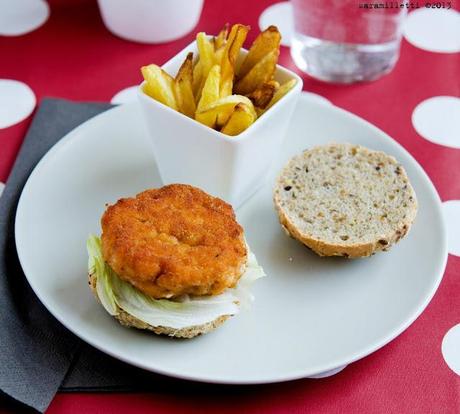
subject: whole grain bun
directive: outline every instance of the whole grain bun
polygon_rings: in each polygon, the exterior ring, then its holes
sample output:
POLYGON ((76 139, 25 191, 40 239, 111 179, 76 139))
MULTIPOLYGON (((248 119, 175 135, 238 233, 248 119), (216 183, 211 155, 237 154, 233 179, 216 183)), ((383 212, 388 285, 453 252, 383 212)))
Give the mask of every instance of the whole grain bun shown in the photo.
POLYGON ((292 158, 281 172, 274 189, 274 202, 280 222, 286 233, 301 242, 321 256, 343 256, 353 258, 368 256, 379 250, 387 250, 407 234, 415 218, 417 211, 417 203, 415 193, 404 169, 392 156, 357 145, 345 144, 330 144, 316 147, 292 158))
MULTIPOLYGON (((205 334, 215 329, 224 323, 231 315, 224 315, 208 323, 179 329, 161 326, 152 326, 140 320, 118 307, 118 313, 115 317, 123 326, 152 331, 156 334, 161 335, 165 335, 178 338, 185 338, 189 339, 202 334, 205 334)), ((97 278, 95 274, 88 274, 88 279, 89 285, 94 295, 100 303, 96 288, 97 278)))

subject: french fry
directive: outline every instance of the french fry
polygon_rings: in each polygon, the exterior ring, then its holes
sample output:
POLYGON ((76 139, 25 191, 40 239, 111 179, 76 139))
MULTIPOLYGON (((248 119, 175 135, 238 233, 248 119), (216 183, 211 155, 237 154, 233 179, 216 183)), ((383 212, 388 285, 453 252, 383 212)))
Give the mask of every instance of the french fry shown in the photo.
POLYGON ((265 111, 272 107, 275 104, 282 98, 295 86, 297 81, 295 79, 291 79, 291 80, 286 82, 280 86, 269 103, 265 109, 265 111))
POLYGON ((219 100, 219 91, 221 74, 221 70, 219 65, 214 65, 211 69, 206 80, 203 90, 202 95, 197 108, 197 112, 202 112, 206 109, 212 106, 215 102, 219 100))
POLYGON ((213 116, 218 117, 216 124, 217 127, 225 125, 230 117, 236 105, 242 103, 246 105, 255 118, 257 117, 254 107, 250 99, 244 96, 240 95, 232 95, 222 98, 221 98, 206 106, 197 109, 197 113, 196 115, 198 120, 198 116, 206 116, 210 118, 213 116))
POLYGON ((194 118, 196 109, 195 99, 193 93, 193 53, 190 52, 177 73, 174 84, 175 96, 179 111, 189 117, 194 118))
POLYGON ((217 36, 212 39, 211 43, 204 32, 197 35, 197 42, 199 53, 204 58, 199 58, 194 66, 193 75, 193 90, 197 103, 201 97, 201 92, 210 69, 215 64, 220 64, 225 48, 225 44, 228 34, 228 22, 217 36))
POLYGON ((210 40, 203 31, 197 34, 197 45, 199 53, 200 58, 199 62, 201 69, 201 82, 197 89, 195 96, 198 102, 201 96, 201 92, 210 70, 213 66, 215 64, 214 59, 214 47, 210 40))
POLYGON ((251 111, 249 107, 243 103, 240 103, 235 106, 233 111, 226 123, 222 128, 221 132, 227 135, 234 136, 238 135, 249 127, 256 119, 255 114, 251 111))
POLYGON ((275 72, 279 53, 279 49, 274 49, 263 57, 258 63, 256 63, 248 73, 235 84, 234 91, 239 94, 245 95, 249 94, 260 87, 264 83, 270 80, 273 76, 275 72))
POLYGON ((159 67, 156 65, 152 64, 147 66, 143 66, 141 69, 142 74, 146 82, 144 88, 144 92, 156 100, 178 111, 178 107, 174 93, 174 79, 159 67))
POLYGON ((248 26, 236 24, 231 27, 227 24, 220 30, 217 36, 209 37, 204 33, 198 33, 196 41, 199 54, 194 62, 192 53, 188 54, 174 79, 156 65, 151 65, 140 68, 145 80, 144 91, 153 98, 205 125, 232 136, 240 134, 277 102, 295 85, 295 79, 281 85, 273 79, 279 54, 281 36, 276 26, 271 26, 257 36, 244 60, 237 70, 236 66, 241 49, 249 30, 248 26))
POLYGON ((264 109, 269 103, 273 97, 277 89, 275 82, 268 81, 264 83, 258 88, 248 95, 246 96, 253 102, 254 106, 264 109))
MULTIPOLYGON (((240 24, 232 26, 232 27, 225 46, 221 60, 222 73, 220 91, 220 97, 223 98, 231 95, 233 90, 233 81, 235 74, 235 64, 240 52, 240 50, 246 38, 248 32, 250 28, 240 24)), ((217 125, 223 125, 226 121, 226 114, 219 114, 217 120, 217 125)))
POLYGON ((264 108, 256 107, 255 106, 256 115, 257 113, 257 118, 259 118, 265 111, 265 109, 264 108))
POLYGON ((202 79, 202 74, 201 61, 198 59, 194 65, 193 70, 193 92, 195 97, 195 101, 198 102, 198 93, 202 84, 201 85, 202 79))
POLYGON ((212 128, 216 125, 217 112, 212 112, 206 111, 206 108, 210 108, 219 98, 219 92, 221 76, 221 71, 219 65, 214 65, 209 72, 203 88, 200 100, 198 104, 195 119, 199 122, 212 128))
POLYGON ((217 64, 221 64, 223 56, 224 56, 225 48, 225 44, 215 51, 214 56, 214 60, 217 64))
POLYGON ((242 78, 261 60, 268 54, 274 50, 279 50, 281 38, 281 35, 275 26, 269 26, 268 28, 259 34, 253 43, 241 66, 238 71, 238 79, 242 78))
POLYGON ((229 25, 230 24, 226 23, 219 33, 214 39, 214 47, 216 51, 222 47, 225 43, 227 39, 228 35, 229 25))
POLYGON ((199 51, 200 61, 202 66, 203 72, 205 78, 214 64, 214 57, 213 59, 214 52, 214 48, 212 44, 209 39, 204 32, 200 32, 197 36, 197 46, 199 51))
POLYGON ((226 43, 221 62, 222 72, 220 95, 222 98, 232 94, 233 84, 233 80, 235 72, 235 65, 241 48, 246 38, 248 32, 250 28, 241 24, 237 24, 232 27, 226 43))
POLYGON ((275 90, 275 92, 279 89, 280 85, 281 84, 277 81, 273 79, 267 82, 267 83, 274 86, 275 90))

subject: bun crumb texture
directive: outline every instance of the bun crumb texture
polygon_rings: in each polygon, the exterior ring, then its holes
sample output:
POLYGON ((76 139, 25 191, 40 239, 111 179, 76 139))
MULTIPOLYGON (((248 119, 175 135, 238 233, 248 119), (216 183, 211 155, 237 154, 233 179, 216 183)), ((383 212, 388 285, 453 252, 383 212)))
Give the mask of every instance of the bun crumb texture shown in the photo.
POLYGON ((282 226, 287 234, 301 242, 321 256, 365 257, 381 250, 387 250, 407 234, 415 218, 417 210, 416 196, 404 169, 392 156, 357 145, 345 144, 330 144, 313 148, 293 157, 283 169, 276 183, 274 193, 274 202, 282 226))

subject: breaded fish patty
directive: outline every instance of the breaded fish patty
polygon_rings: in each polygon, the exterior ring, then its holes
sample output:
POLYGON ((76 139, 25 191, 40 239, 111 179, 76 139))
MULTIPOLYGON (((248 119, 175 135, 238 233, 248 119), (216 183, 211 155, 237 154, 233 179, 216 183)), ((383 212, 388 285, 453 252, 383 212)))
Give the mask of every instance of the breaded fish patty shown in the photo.
POLYGON ((157 189, 146 190, 133 198, 123 198, 113 205, 108 207, 102 218, 102 250, 104 259, 121 278, 153 298, 169 298, 186 294, 199 296, 204 295, 216 295, 236 285, 246 266, 247 251, 242 227, 237 223, 232 207, 221 199, 213 197, 201 190, 189 185, 173 184, 157 189))

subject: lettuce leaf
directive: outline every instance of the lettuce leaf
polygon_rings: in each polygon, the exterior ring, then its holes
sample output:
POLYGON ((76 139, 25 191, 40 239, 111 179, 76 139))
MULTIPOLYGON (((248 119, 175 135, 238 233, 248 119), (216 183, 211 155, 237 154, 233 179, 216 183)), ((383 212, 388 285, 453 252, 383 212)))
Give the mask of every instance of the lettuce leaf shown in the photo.
POLYGON ((111 287, 111 281, 113 272, 109 266, 105 262, 102 255, 101 240, 92 234, 87 241, 87 249, 89 257, 88 264, 88 270, 90 274, 96 274, 96 290, 100 301, 103 306, 110 315, 115 316, 118 312, 117 304, 114 292, 111 287))
POLYGON ((95 274, 97 279, 96 290, 103 306, 110 315, 116 315, 119 308, 144 322, 154 326, 163 326, 178 329, 208 323, 224 315, 233 315, 239 312, 240 305, 246 308, 249 307, 254 298, 250 292, 250 288, 253 282, 259 278, 265 276, 263 269, 259 266, 253 253, 249 251, 247 269, 240 279, 236 288, 227 290, 220 295, 214 296, 191 297, 186 295, 177 300, 159 299, 154 299, 144 294, 128 283, 122 280, 103 260, 100 239, 96 236, 91 235, 86 243, 89 256, 89 272, 95 274))

